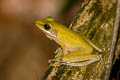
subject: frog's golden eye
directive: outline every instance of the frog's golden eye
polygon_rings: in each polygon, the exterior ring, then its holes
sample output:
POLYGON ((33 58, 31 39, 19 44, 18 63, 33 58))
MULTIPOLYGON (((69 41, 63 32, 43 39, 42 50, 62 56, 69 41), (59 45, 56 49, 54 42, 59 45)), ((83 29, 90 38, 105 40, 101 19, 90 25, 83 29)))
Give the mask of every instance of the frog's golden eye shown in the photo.
POLYGON ((51 28, 51 26, 49 24, 45 24, 43 25, 45 30, 50 30, 51 28))

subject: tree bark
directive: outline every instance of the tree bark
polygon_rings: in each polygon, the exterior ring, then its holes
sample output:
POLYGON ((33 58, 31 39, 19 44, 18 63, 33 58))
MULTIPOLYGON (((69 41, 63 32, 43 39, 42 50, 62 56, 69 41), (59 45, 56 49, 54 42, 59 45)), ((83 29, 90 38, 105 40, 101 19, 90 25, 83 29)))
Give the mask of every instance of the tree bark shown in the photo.
MULTIPOLYGON (((89 38, 93 42, 101 49, 102 49, 101 59, 100 61, 89 65, 84 67, 74 66, 70 66, 61 64, 57 62, 51 62, 49 65, 47 70, 42 79, 43 80, 103 80, 105 75, 104 75, 106 70, 106 66, 110 51, 110 47, 112 38, 113 26, 115 14, 116 6, 116 0, 85 0, 82 5, 79 12, 78 13, 74 20, 70 26, 70 30, 71 29, 74 31, 78 31, 82 34, 89 38)), ((120 39, 118 39, 116 51, 116 55, 115 59, 116 59, 120 48, 120 39)), ((59 49, 55 54, 52 59, 54 59, 59 58, 61 53, 61 49, 59 49)))

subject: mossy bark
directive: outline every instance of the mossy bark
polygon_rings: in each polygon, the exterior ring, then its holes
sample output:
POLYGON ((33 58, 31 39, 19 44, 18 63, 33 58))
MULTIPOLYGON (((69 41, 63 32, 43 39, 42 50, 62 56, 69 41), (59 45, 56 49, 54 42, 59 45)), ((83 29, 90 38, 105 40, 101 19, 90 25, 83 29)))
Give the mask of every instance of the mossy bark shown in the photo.
MULTIPOLYGON (((102 49, 102 53, 101 55, 102 57, 100 61, 89 65, 84 67, 75 66, 71 66, 65 65, 55 62, 51 62, 49 65, 47 70, 42 79, 43 80, 103 80, 104 75, 106 67, 107 60, 109 56, 111 40, 112 40, 112 35, 114 19, 115 15, 116 5, 116 0, 85 0, 81 7, 79 12, 78 13, 75 19, 70 26, 70 28, 74 31, 78 31, 82 34, 86 36, 91 40, 101 49, 102 49)), ((116 52, 117 54, 120 46, 120 40, 119 38, 117 45, 118 46, 116 52)), ((58 51, 53 58, 56 58, 56 55, 60 56, 58 54, 61 53, 61 50, 58 50, 58 51)))

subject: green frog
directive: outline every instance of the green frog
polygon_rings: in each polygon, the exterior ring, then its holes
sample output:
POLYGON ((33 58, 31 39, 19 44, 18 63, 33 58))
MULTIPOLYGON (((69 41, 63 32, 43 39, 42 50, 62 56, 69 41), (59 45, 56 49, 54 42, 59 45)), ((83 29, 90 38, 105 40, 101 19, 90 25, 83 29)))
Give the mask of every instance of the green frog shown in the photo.
POLYGON ((100 52, 101 54, 102 50, 100 49, 95 45, 88 39, 84 36, 77 32, 73 31, 65 26, 59 23, 55 22, 53 18, 52 17, 48 17, 42 20, 37 20, 35 21, 35 25, 42 31, 43 31, 48 38, 54 40, 57 44, 61 46, 62 50, 62 61, 59 61, 62 63, 67 65, 76 66, 85 66, 95 62, 100 61, 100 54, 97 54, 100 52), (93 49, 97 51, 96 53, 93 53, 93 49))

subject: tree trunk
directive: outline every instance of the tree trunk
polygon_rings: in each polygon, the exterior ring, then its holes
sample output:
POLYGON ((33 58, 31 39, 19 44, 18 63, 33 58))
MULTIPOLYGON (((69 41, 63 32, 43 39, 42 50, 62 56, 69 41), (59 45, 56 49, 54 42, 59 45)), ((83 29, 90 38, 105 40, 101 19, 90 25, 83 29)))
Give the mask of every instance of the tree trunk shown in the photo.
MULTIPOLYGON (((72 23, 70 27, 71 29, 75 31, 79 31, 79 32, 87 37, 99 47, 102 51, 101 57, 102 57, 100 61, 89 65, 84 67, 74 66, 70 66, 61 64, 57 62, 51 62, 49 65, 47 70, 42 79, 43 80, 103 80, 104 75, 106 68, 106 64, 109 56, 111 40, 112 40, 113 25, 114 21, 116 6, 116 0, 85 0, 82 5, 79 12, 78 13, 75 19, 72 23)), ((55 59, 57 55, 57 58, 61 57, 58 55, 61 54, 61 50, 59 49, 52 58, 55 59)), ((118 54, 120 46, 120 40, 119 38, 117 45, 116 54, 118 54)))

